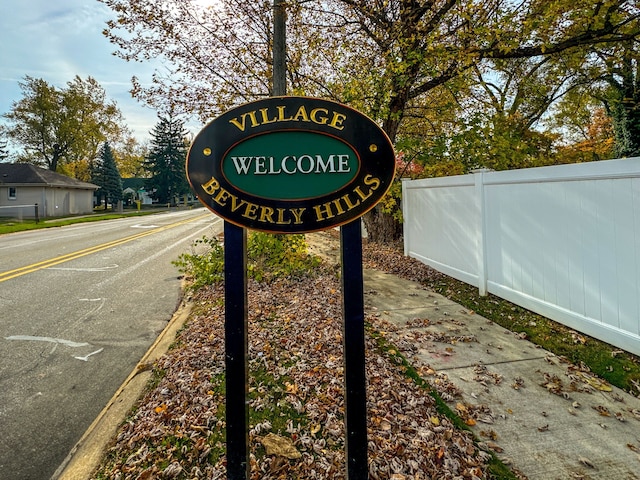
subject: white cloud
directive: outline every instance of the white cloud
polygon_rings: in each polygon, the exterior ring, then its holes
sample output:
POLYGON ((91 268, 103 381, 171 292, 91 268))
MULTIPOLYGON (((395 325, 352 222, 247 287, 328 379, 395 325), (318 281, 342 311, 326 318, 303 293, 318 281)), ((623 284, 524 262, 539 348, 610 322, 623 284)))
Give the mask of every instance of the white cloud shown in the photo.
POLYGON ((44 80, 57 87, 63 87, 77 75, 83 78, 90 76, 96 79, 105 90, 109 99, 116 101, 129 127, 141 142, 149 139, 148 133, 157 122, 156 113, 130 97, 129 91, 131 87, 130 78, 135 75, 143 81, 151 78, 153 67, 146 64, 127 62, 112 55, 115 49, 102 34, 106 20, 112 17, 110 9, 95 0, 24 0, 11 2, 11 8, 4 8, 0 16, 0 87, 0 114, 8 112, 11 108, 12 103, 20 99, 22 94, 18 84, 26 75, 44 80))

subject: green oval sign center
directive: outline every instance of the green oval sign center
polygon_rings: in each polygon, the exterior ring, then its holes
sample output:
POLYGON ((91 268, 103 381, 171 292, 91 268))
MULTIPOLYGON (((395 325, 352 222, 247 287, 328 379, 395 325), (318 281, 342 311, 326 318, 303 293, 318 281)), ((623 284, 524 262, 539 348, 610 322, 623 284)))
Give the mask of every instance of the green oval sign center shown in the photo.
POLYGON ((228 182, 240 190, 259 197, 270 199, 299 200, 324 196, 334 192, 349 184, 358 174, 360 167, 360 159, 356 152, 346 143, 334 137, 318 133, 302 131, 282 131, 252 137, 232 147, 224 156, 222 163, 222 171, 228 182))

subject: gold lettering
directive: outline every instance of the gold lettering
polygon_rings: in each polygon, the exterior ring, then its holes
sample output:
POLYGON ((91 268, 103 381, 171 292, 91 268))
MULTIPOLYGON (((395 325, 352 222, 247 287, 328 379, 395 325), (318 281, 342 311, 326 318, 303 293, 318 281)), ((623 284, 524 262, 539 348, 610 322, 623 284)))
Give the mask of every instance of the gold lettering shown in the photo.
POLYGON ((306 209, 305 207, 303 207, 299 208, 289 209, 290 211, 294 216, 294 224, 302 224, 302 215, 306 209))
POLYGON ((332 202, 336 207, 338 216, 346 212, 345 211, 342 207, 340 203, 340 199, 339 199, 332 200, 332 202))
POLYGON ((286 106, 280 105, 282 106, 277 106, 278 114, 278 120, 279 122, 290 121, 292 120, 292 117, 285 118, 285 112, 286 106))
POLYGON ((348 117, 345 115, 334 111, 332 119, 328 126, 330 126, 334 128, 339 130, 343 130, 345 126, 341 123, 348 117))
POLYGON ((362 191, 360 186, 357 186, 354 190, 354 192, 358 194, 358 195, 362 200, 363 201, 370 197, 372 194, 372 190, 369 190, 367 194, 365 195, 362 191))
POLYGON ((257 214, 256 212, 258 208, 258 205, 252 203, 246 202, 245 212, 241 215, 244 217, 252 220, 256 220, 257 218, 257 214))
POLYGON ((371 190, 375 191, 380 186, 381 182, 377 177, 373 177, 371 174, 367 174, 364 178, 364 184, 371 187, 371 190))
POLYGON ((278 118, 274 118, 270 119, 268 117, 268 108, 263 108, 259 110, 261 114, 262 121, 261 124, 267 124, 274 123, 278 121, 278 118))
POLYGON ((328 202, 321 205, 316 205, 313 207, 315 211, 317 220, 320 221, 324 220, 325 215, 327 219, 332 218, 335 216, 332 211, 331 206, 331 202, 328 202))
POLYGON ((242 118, 242 123, 239 122, 241 121, 238 121, 237 117, 230 120, 228 122, 236 126, 240 131, 244 131, 245 129, 245 115, 243 115, 242 118))
POLYGON ((275 222, 280 225, 284 225, 291 224, 291 220, 290 219, 287 221, 284 220, 284 215, 285 209, 281 208, 278 208, 277 210, 278 216, 278 220, 275 222))
POLYGON ((212 195, 216 190, 220 188, 220 185, 218 181, 213 177, 207 183, 200 185, 207 194, 212 195))
POLYGON ((240 208, 247 203, 243 198, 239 203, 238 201, 238 197, 234 195, 231 195, 231 212, 235 212, 236 211, 240 208))
POLYGON ((348 194, 341 196, 342 201, 343 199, 348 208, 348 210, 350 210, 356 207, 360 204, 360 200, 357 200, 357 203, 352 203, 350 198, 348 194))
POLYGON ((308 122, 310 121, 308 115, 304 106, 300 106, 293 118, 294 121, 300 121, 300 117, 303 121, 308 122))
POLYGON ((230 196, 231 195, 227 190, 223 189, 221 189, 214 199, 215 202, 222 206, 226 206, 226 201, 230 196))
POLYGON ((260 216, 259 221, 261 222, 274 224, 273 217, 274 212, 273 208, 265 206, 260 206, 260 216))
POLYGON ((237 117, 228 121, 237 127, 240 131, 244 131, 246 126, 246 120, 248 115, 251 122, 251 127, 255 127, 259 125, 259 123, 256 118, 255 111, 246 112, 241 115, 241 120, 239 121, 237 117))
POLYGON ((329 111, 323 108, 315 108, 317 109, 313 109, 310 113, 310 118, 312 122, 319 124, 326 124, 328 120, 328 117, 324 116, 317 118, 317 116, 318 112, 322 112, 326 115, 328 115, 329 111))
POLYGON ((301 105, 293 116, 287 116, 286 105, 278 105, 276 108, 277 112, 273 117, 269 118, 269 107, 242 113, 239 117, 235 117, 229 120, 229 123, 233 125, 243 132, 249 127, 254 128, 258 126, 278 122, 284 122, 297 121, 312 122, 321 125, 327 125, 338 130, 344 130, 343 122, 347 119, 347 115, 333 111, 331 112, 324 108, 315 108, 308 113, 305 106, 301 105))

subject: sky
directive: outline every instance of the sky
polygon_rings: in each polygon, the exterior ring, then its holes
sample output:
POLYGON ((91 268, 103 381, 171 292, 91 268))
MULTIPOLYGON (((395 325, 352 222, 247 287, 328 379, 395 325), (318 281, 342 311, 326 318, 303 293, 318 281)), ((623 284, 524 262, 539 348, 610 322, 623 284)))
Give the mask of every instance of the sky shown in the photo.
POLYGON ((105 89, 108 99, 116 102, 135 138, 142 142, 150 140, 149 133, 157 122, 156 112, 130 97, 131 77, 135 75, 144 83, 150 81, 153 67, 147 64, 125 61, 113 55, 115 48, 102 34, 106 21, 114 16, 109 8, 95 0, 3 0, 0 16, 0 115, 10 111, 12 103, 22 98, 22 92, 18 83, 27 75, 36 78, 40 78, 58 88, 63 88, 77 75, 84 79, 91 75, 105 89))

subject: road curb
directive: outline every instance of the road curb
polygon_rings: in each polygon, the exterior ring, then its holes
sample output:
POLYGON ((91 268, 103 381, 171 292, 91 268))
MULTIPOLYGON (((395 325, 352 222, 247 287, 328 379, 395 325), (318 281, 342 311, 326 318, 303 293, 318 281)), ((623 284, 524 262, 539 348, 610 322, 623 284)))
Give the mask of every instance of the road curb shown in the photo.
POLYGON ((115 436, 118 428, 141 395, 151 376, 151 370, 154 362, 164 354, 175 339, 176 333, 184 324, 191 313, 192 305, 188 299, 182 301, 166 326, 130 374, 72 449, 52 476, 50 480, 88 480, 98 467, 109 444, 115 436))

